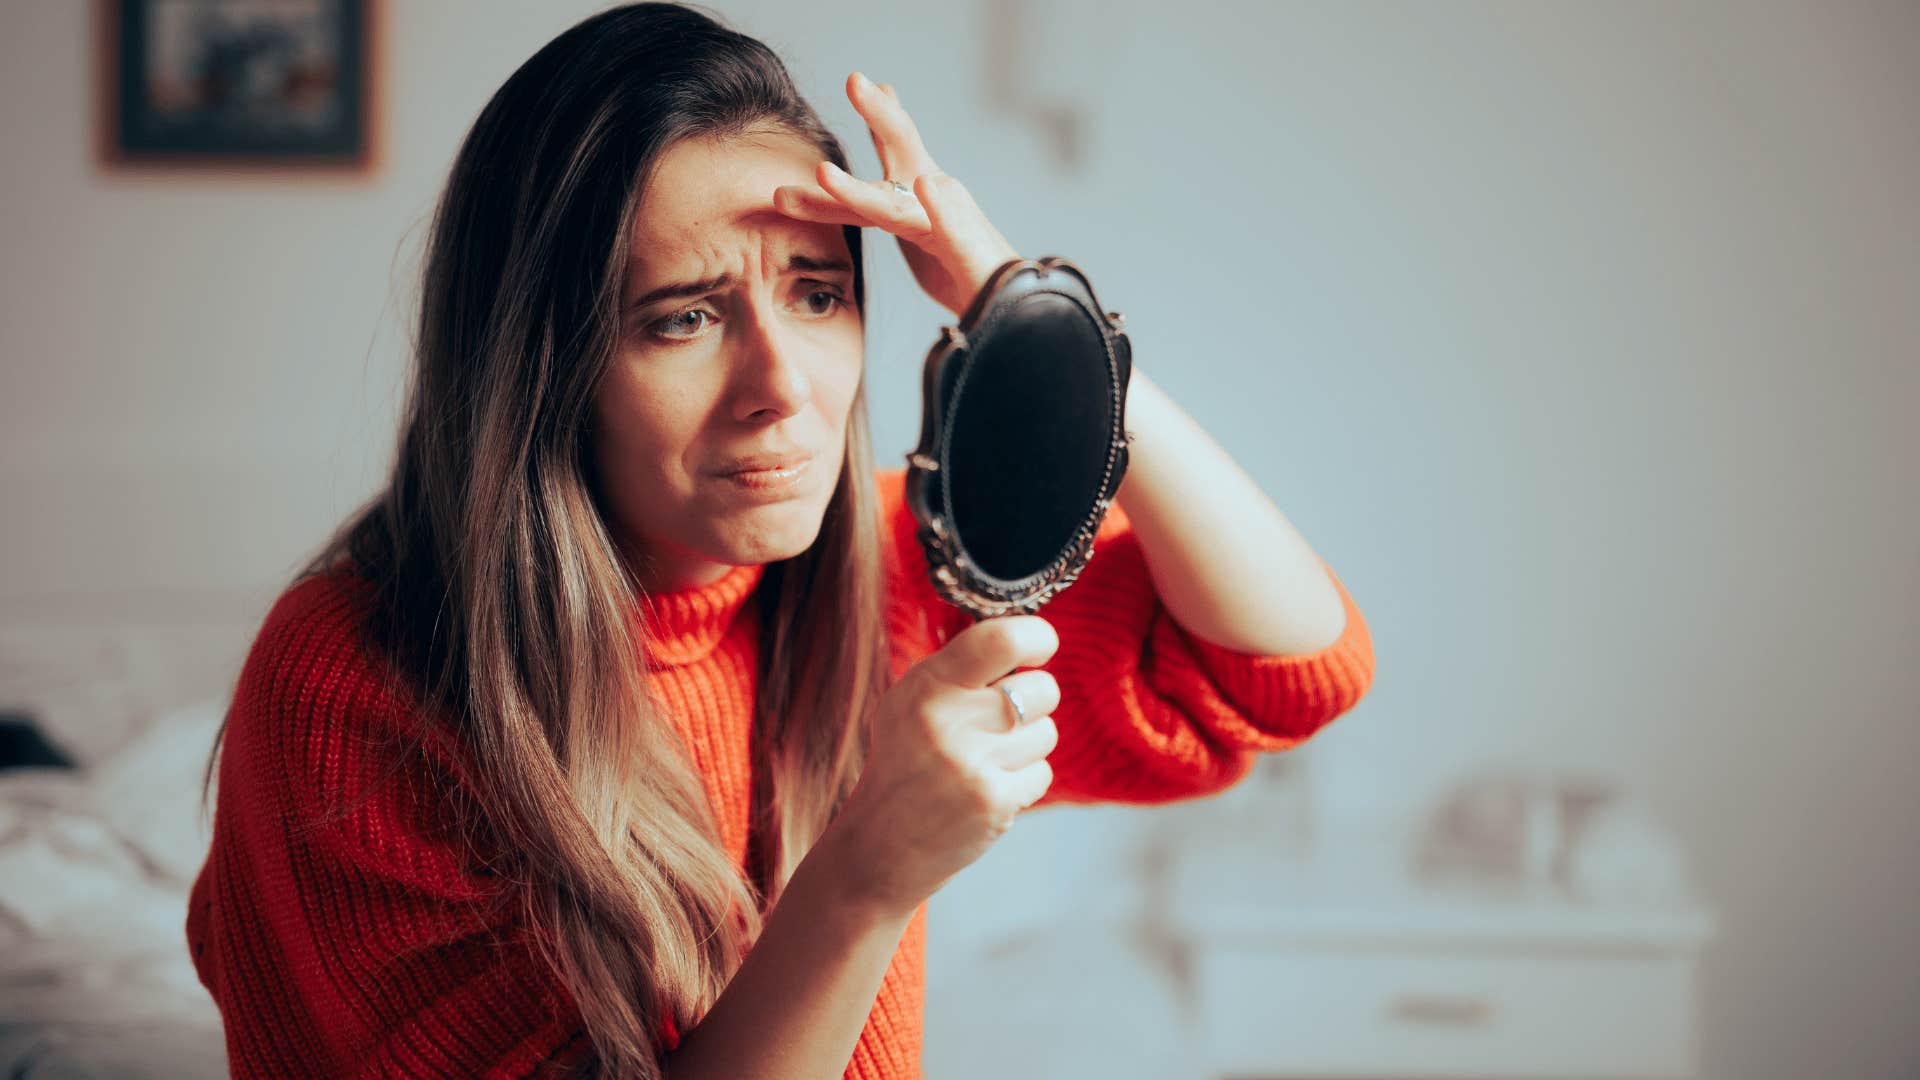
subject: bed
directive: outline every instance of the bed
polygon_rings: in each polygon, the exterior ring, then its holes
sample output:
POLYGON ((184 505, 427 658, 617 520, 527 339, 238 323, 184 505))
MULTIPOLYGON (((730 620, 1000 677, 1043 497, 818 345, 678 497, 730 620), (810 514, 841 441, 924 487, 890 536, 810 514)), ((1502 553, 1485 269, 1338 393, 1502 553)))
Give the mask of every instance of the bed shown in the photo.
POLYGON ((270 597, 261 592, 171 590, 147 593, 10 597, 0 604, 0 709, 25 718, 76 766, 0 769, 0 1076, 25 1080, 60 1078, 218 1077, 227 1075, 223 1032, 217 1008, 196 977, 183 935, 188 890, 207 849, 208 831, 198 803, 202 772, 242 658, 270 597))
POLYGON ((183 938, 187 891, 206 845, 197 807, 200 770, 221 715, 222 703, 211 700, 155 715, 151 727, 96 764, 77 770, 40 768, 0 772, 0 1075, 22 1079, 58 1077, 217 1077, 227 1075, 219 1012, 196 977, 183 938))

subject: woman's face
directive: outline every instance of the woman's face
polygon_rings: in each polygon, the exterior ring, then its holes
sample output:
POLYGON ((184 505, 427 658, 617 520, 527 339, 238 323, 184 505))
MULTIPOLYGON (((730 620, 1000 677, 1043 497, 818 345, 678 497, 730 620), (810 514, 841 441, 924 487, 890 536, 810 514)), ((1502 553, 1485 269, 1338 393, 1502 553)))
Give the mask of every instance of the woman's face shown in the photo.
POLYGON ((863 333, 854 303, 850 252, 839 225, 799 221, 774 211, 771 193, 782 184, 811 184, 821 151, 789 132, 762 129, 727 141, 685 139, 665 152, 638 210, 623 287, 620 345, 594 400, 593 450, 619 543, 644 588, 660 592, 710 583, 735 565, 768 563, 798 555, 813 543, 843 464, 848 414, 863 371, 863 333), (777 485, 728 477, 745 458, 811 456, 795 478, 777 485))

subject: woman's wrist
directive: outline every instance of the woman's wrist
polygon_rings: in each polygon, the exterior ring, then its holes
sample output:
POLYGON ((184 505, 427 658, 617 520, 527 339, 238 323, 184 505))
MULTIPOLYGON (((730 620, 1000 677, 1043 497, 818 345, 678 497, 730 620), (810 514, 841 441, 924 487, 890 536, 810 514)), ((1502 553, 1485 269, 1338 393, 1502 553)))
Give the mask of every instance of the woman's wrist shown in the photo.
POLYGON ((853 853, 825 835, 799 863, 748 954, 708 1013, 684 1035, 667 1060, 667 1075, 678 1080, 748 1076, 839 1077, 853 1053, 914 911, 899 913, 868 901, 850 887, 842 857, 853 853))
POLYGON ((822 902, 852 929, 897 928, 903 930, 918 908, 918 904, 903 906, 874 889, 857 853, 848 843, 843 814, 820 838, 795 870, 789 889, 800 883, 804 874, 808 880, 806 885, 817 889, 822 902))

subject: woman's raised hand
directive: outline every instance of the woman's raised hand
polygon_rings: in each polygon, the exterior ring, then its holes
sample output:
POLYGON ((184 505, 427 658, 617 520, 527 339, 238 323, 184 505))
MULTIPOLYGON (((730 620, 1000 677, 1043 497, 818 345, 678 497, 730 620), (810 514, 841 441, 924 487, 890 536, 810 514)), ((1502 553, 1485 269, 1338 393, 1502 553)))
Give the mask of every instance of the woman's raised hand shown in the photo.
POLYGON ((993 617, 971 625, 904 673, 882 699, 862 776, 820 842, 834 845, 851 899, 890 916, 908 916, 950 878, 983 854, 1008 829, 1018 812, 1042 798, 1054 779, 1046 758, 1057 744, 1058 732, 1051 715, 1060 702, 1060 687, 1052 674, 1038 668, 1056 652, 1060 640, 1048 621, 1036 616, 993 617), (994 684, 1005 685, 1018 700, 1028 720, 1015 726, 1013 707, 994 684))
POLYGON ((930 296, 958 318, 998 266, 1020 255, 983 214, 960 181, 944 173, 930 156, 915 125, 889 84, 874 84, 857 71, 848 75, 847 95, 867 123, 883 170, 882 180, 859 180, 825 160, 816 167, 817 185, 783 185, 775 189, 774 205, 781 213, 803 220, 877 227, 893 234, 917 281, 930 296), (909 192, 896 191, 889 179, 908 186, 909 192))

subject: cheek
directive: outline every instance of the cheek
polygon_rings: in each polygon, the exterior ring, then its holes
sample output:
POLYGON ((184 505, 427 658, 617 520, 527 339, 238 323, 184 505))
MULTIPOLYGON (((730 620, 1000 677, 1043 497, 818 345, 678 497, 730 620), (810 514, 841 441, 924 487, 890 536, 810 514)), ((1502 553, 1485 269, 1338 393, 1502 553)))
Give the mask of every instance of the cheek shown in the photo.
POLYGON ((611 486, 652 490, 669 481, 665 474, 679 461, 679 434, 674 423, 675 412, 657 395, 631 380, 617 382, 611 379, 596 398, 594 408, 595 433, 594 444, 600 470, 611 486))
POLYGON ((856 323, 847 341, 835 357, 835 362, 827 367, 825 404, 832 408, 832 416, 843 421, 848 414, 864 373, 864 340, 856 323))

